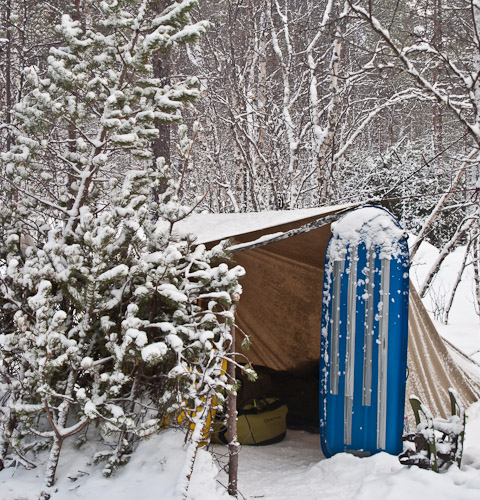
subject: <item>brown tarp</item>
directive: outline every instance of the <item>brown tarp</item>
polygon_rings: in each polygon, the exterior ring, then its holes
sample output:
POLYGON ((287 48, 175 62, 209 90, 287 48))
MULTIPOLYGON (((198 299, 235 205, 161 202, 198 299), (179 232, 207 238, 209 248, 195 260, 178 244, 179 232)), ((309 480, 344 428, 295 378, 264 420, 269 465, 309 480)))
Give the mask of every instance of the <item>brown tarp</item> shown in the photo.
POLYGON ((251 341, 251 347, 246 354, 252 363, 266 366, 273 369, 300 372, 310 368, 312 364, 318 363, 320 354, 320 327, 324 255, 331 228, 327 227, 302 234, 255 249, 239 252, 234 255, 235 261, 246 269, 246 276, 242 281, 243 293, 238 307, 237 318, 239 329, 248 335, 251 341))
MULTIPOLYGON (((448 390, 450 387, 455 389, 464 405, 468 406, 475 401, 480 400, 480 385, 452 359, 445 343, 438 333, 415 288, 411 284, 410 289, 409 316, 408 374, 407 383, 407 400, 410 395, 414 395, 427 404, 433 415, 447 417, 450 413, 450 406, 448 390)), ((407 402, 406 410, 411 415, 410 406, 407 402)))
MULTIPOLYGON (((242 282, 243 292, 237 311, 237 320, 239 331, 248 336, 252 346, 243 352, 250 362, 276 370, 287 371, 300 375, 319 364, 321 308, 324 256, 330 235, 330 224, 321 227, 255 248, 239 251, 233 254, 234 260, 246 269, 246 275, 242 282)), ((450 411, 448 392, 449 386, 456 389, 463 404, 467 406, 480 398, 480 382, 456 364, 450 355, 415 290, 411 286, 409 317, 409 334, 407 396, 414 394, 429 406, 434 415, 447 417, 450 411)), ((310 217, 297 220, 286 225, 274 225, 252 232, 248 232, 248 225, 231 234, 238 243, 251 242, 267 235, 298 228, 316 219, 310 217)), ((410 415, 410 406, 407 401, 406 410, 410 415)), ((246 214, 251 221, 253 214, 246 214)), ((327 211, 322 217, 332 214, 327 211)), ((239 214, 235 214, 237 223, 239 214)), ((226 221, 230 215, 225 214, 226 221)))

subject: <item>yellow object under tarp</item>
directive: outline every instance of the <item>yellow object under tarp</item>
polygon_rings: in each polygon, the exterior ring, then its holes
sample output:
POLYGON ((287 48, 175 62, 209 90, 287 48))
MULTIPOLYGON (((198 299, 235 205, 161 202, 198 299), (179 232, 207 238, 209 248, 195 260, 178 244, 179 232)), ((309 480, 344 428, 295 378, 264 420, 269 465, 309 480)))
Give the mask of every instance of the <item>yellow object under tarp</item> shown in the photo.
MULTIPOLYGON (((253 400, 246 404, 238 410, 237 429, 237 440, 239 444, 260 446, 277 443, 283 440, 287 432, 286 418, 288 411, 287 406, 281 402, 278 398, 269 397, 258 400, 253 400)), ((211 439, 213 443, 219 443, 228 444, 227 433, 227 429, 222 422, 215 422, 213 426, 213 430, 211 439)))
MULTIPOLYGON (((203 439, 199 444, 200 447, 204 447, 209 443, 212 430, 212 422, 214 422, 216 414, 216 407, 217 399, 214 395, 205 421, 204 429, 202 433, 203 439)), ((192 422, 193 418, 199 413, 203 412, 206 409, 202 406, 199 406, 196 410, 192 412, 184 410, 175 418, 176 423, 181 424, 185 422, 186 420, 191 422, 189 426, 189 432, 193 433, 196 424, 192 422)), ((227 365, 227 361, 225 358, 222 363, 222 370, 223 374, 226 374, 227 365)), ((170 426, 169 418, 167 416, 165 423, 165 428, 170 426)))

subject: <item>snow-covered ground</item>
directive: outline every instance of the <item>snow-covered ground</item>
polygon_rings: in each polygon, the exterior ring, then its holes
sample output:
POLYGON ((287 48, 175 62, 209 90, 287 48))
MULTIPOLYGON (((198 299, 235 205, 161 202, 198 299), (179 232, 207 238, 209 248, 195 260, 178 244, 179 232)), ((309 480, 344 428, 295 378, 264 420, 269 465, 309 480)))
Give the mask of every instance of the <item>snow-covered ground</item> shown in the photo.
MULTIPOLYGON (((367 458, 358 458, 348 454, 340 454, 328 459, 324 458, 320 449, 319 436, 299 431, 288 431, 286 439, 281 443, 264 447, 243 447, 240 454, 239 475, 239 498, 273 500, 378 500, 467 500, 480 499, 480 401, 469 408, 462 470, 454 467, 444 474, 401 466, 396 457, 383 453, 367 458)), ((176 487, 185 459, 182 433, 168 430, 141 444, 129 464, 119 470, 113 479, 105 479, 101 473, 103 466, 90 463, 96 443, 89 443, 81 451, 73 450, 71 443, 66 443, 60 462, 56 486, 49 491, 52 500, 173 500, 179 498, 176 487)), ((467 268, 451 313, 449 325, 436 324, 442 335, 464 352, 480 362, 480 338, 480 323, 474 307, 472 273, 467 268)), ((204 450, 199 450, 188 496, 188 500, 226 500, 230 498, 225 491, 226 475, 222 468, 226 464, 225 447, 215 446, 213 456, 204 450)), ((43 466, 29 471, 22 469, 6 469, 0 472, 0 500, 37 500, 42 490, 43 466)), ((434 284, 434 293, 424 301, 431 311, 441 306, 448 292, 463 254, 460 248, 448 258, 434 284)), ((438 252, 430 245, 422 245, 411 274, 415 282, 421 282, 430 265, 438 252)))
MULTIPOLYGON (((180 431, 168 430, 141 443, 139 447, 129 463, 118 471, 112 478, 105 478, 102 474, 102 464, 94 465, 91 458, 95 451, 95 443, 90 443, 80 450, 75 450, 70 442, 62 453, 57 473, 58 479, 54 487, 48 490, 52 500, 72 500, 77 499, 100 500, 168 500, 176 498, 176 486, 185 461, 185 452, 183 448, 183 435, 180 431)), ((42 489, 44 466, 30 471, 7 469, 0 472, 0 500, 38 500, 42 489)), ((215 478, 218 471, 209 453, 199 449, 194 474, 191 482, 189 500, 215 500, 229 497, 219 488, 218 498, 216 492, 218 484, 215 478)))
POLYGON ((289 431, 284 442, 264 448, 244 447, 240 456, 239 489, 246 499, 281 500, 416 500, 463 500, 480 498, 480 403, 470 409, 470 418, 462 469, 452 468, 445 474, 438 474, 415 467, 409 468, 400 465, 397 457, 383 453, 367 458, 359 458, 347 453, 339 454, 329 459, 323 459, 320 448, 318 436, 299 431, 289 431))
MULTIPOLYGON (((319 443, 319 436, 301 431, 288 431, 286 439, 281 443, 264 447, 243 447, 240 454, 239 477, 239 498, 271 500, 448 500, 478 500, 480 496, 480 402, 470 408, 462 470, 452 467, 447 473, 438 474, 413 467, 408 468, 401 465, 396 457, 383 453, 367 458, 359 458, 343 453, 324 460, 319 443)), ((169 430, 141 444, 131 461, 110 480, 101 475, 101 465, 92 465, 90 459, 91 448, 80 452, 67 448, 61 460, 57 484, 50 491, 52 500, 71 500, 78 499, 101 500, 177 500, 176 484, 184 463, 183 437, 180 432, 169 430)), ((203 450, 199 450, 188 496, 188 500, 225 500, 229 498, 223 486, 227 481, 225 472, 218 472, 226 461, 225 447, 214 446, 214 456, 203 450)), ((38 500, 43 474, 43 467, 31 471, 7 469, 0 473, 0 500, 38 500)))

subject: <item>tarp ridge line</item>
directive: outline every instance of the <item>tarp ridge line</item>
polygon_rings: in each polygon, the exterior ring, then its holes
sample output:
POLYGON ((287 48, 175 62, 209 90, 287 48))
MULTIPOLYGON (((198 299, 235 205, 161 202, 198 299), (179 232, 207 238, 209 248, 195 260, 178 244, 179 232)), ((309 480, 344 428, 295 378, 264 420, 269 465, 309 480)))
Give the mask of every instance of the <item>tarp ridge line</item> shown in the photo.
POLYGON ((360 206, 364 205, 363 202, 343 210, 325 217, 320 218, 303 226, 285 232, 279 235, 277 235, 271 238, 262 238, 262 241, 252 242, 251 244, 245 243, 230 246, 226 250, 233 253, 259 248, 269 244, 287 239, 294 236, 327 226, 338 219, 345 214, 354 210, 360 206))

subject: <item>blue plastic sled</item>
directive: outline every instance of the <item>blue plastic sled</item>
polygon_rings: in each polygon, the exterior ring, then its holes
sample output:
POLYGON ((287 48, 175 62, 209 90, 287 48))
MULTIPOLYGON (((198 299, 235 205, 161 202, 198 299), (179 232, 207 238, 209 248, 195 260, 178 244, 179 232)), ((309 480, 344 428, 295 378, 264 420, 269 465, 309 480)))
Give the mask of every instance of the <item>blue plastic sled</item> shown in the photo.
POLYGON ((320 371, 320 428, 322 448, 326 458, 344 450, 360 455, 368 455, 381 451, 398 455, 402 450, 401 438, 403 431, 407 361, 408 321, 409 256, 406 235, 394 217, 387 210, 377 207, 364 207, 348 214, 332 226, 332 235, 327 248, 324 274, 320 371))

